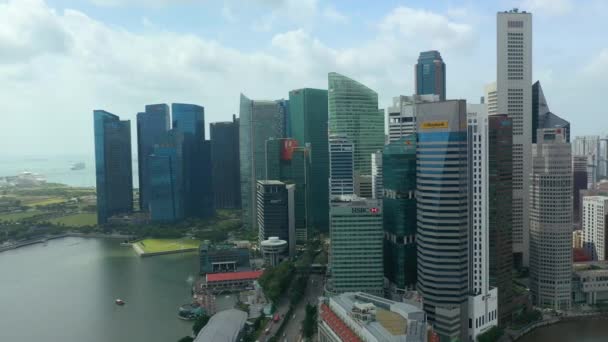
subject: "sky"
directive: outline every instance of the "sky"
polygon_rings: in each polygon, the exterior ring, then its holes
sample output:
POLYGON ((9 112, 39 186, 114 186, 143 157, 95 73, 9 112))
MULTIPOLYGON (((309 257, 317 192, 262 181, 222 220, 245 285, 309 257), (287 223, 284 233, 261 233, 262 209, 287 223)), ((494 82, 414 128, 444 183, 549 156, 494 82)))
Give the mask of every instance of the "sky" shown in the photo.
POLYGON ((135 136, 135 116, 146 104, 179 102, 200 104, 205 107, 206 123, 229 120, 238 112, 240 92, 253 99, 287 99, 289 90, 306 87, 327 88, 327 72, 336 71, 357 80, 378 92, 381 109, 389 106, 395 96, 414 93, 414 65, 420 50, 439 50, 447 66, 447 98, 478 103, 485 85, 496 79, 496 12, 516 7, 533 13, 533 80, 540 80, 551 111, 571 121, 573 135, 608 134, 608 111, 604 97, 608 92, 608 0, 414 0, 410 1, 374 0, 0 0, 0 156, 19 156, 93 154, 93 109, 104 109, 132 122, 132 135, 135 136))

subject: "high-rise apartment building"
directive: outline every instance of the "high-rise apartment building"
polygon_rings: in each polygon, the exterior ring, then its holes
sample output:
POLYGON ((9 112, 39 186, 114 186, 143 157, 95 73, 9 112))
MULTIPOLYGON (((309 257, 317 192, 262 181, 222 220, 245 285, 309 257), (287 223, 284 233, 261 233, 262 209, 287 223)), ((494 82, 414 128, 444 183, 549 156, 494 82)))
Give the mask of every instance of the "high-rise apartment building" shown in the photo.
POLYGON ((393 98, 393 105, 387 108, 388 116, 389 142, 393 142, 406 135, 414 134, 416 129, 416 103, 433 102, 439 101, 439 95, 429 94, 426 95, 399 96, 393 98))
POLYGON ((232 121, 226 122, 216 122, 210 124, 210 132, 213 184, 214 202, 214 208, 240 208, 240 174, 239 151, 239 120, 234 114, 232 121))
POLYGON ((295 256, 295 248, 296 244, 295 229, 294 195, 295 185, 291 184, 286 184, 276 180, 261 180, 256 182, 257 188, 256 194, 257 198, 257 203, 256 207, 257 213, 256 217, 259 230, 259 242, 267 240, 271 237, 277 237, 281 240, 287 241, 289 253, 291 257, 295 256))
POLYGON ((93 110, 94 122, 94 134, 96 177, 97 207, 97 216, 98 224, 105 224, 112 215, 131 212, 133 208, 133 190, 131 148, 130 120, 121 120, 118 116, 102 110, 93 110))
POLYGON ((164 136, 170 128, 170 115, 168 105, 164 104, 145 105, 145 112, 141 112, 137 114, 137 142, 138 156, 139 202, 140 210, 144 211, 148 211, 149 191, 149 180, 148 157, 153 151, 154 147, 164 136))
POLYGON ((384 253, 384 276, 389 280, 391 293, 402 293, 406 291, 415 289, 417 273, 416 252, 416 231, 417 227, 416 212, 416 135, 408 135, 385 146, 382 153, 383 165, 382 173, 384 185, 382 203, 383 203, 384 253))
POLYGON ((344 136, 330 135, 329 138, 329 158, 330 162, 329 187, 329 192, 330 196, 345 195, 350 195, 354 194, 354 148, 353 143, 344 136))
POLYGON ((439 52, 434 50, 420 53, 415 69, 416 94, 419 95, 431 94, 438 95, 440 100, 446 100, 446 67, 439 52))
POLYGON ((438 334, 447 339, 458 338, 462 340, 468 339, 467 308, 467 300, 469 293, 469 203, 466 101, 462 100, 445 101, 419 104, 417 119, 417 171, 416 175, 417 187, 416 195, 417 203, 417 232, 416 236, 418 269, 417 276, 417 287, 423 298, 424 309, 438 334))
POLYGON ((378 151, 373 153, 371 157, 371 161, 372 165, 371 168, 372 175, 371 173, 372 181, 372 198, 375 199, 381 200, 383 195, 383 179, 382 174, 383 176, 382 169, 383 171, 382 156, 383 155, 382 151, 378 151))
POLYGON ((344 136, 354 144, 354 170, 355 180, 362 184, 369 183, 371 188, 371 177, 369 182, 365 179, 358 179, 362 176, 371 176, 371 154, 381 149, 384 144, 384 111, 378 108, 378 97, 377 93, 360 83, 345 76, 333 72, 328 75, 329 88, 328 93, 328 105, 329 133, 344 136))
POLYGON ((469 247, 471 251, 469 259, 469 282, 470 294, 468 298, 469 340, 476 341, 478 336, 498 324, 498 293, 496 288, 490 286, 489 265, 490 260, 489 191, 489 121, 485 104, 469 104, 467 108, 468 132, 468 154, 471 161, 468 172, 469 176, 468 183, 469 187, 470 235, 469 247))
POLYGON ((582 223, 583 232, 582 233, 582 244, 588 256, 597 261, 605 261, 608 256, 608 196, 588 196, 583 198, 582 223))
POLYGON ((148 171, 148 180, 149 192, 148 203, 151 220, 158 222, 162 221, 167 222, 177 221, 183 219, 185 215, 184 179, 183 160, 184 137, 182 133, 172 129, 164 134, 166 135, 154 146, 152 153, 147 157, 148 171))
POLYGON ((252 100, 241 94, 240 103, 239 137, 241 201, 244 226, 255 231, 257 227, 256 210, 256 181, 265 178, 265 151, 266 141, 271 138, 282 138, 285 124, 284 108, 281 101, 264 101, 252 100))
POLYGON ((309 185, 314 190, 310 194, 310 205, 308 209, 309 226, 321 231, 328 231, 329 221, 329 193, 327 181, 329 177, 328 125, 328 90, 305 88, 289 91, 289 118, 290 134, 286 136, 297 140, 300 146, 306 146, 310 151, 310 161, 311 167, 309 185))
POLYGON ((330 198, 330 233, 331 243, 330 248, 328 290, 334 294, 359 291, 372 294, 383 295, 383 264, 382 246, 383 242, 382 211, 381 204, 376 200, 359 198, 352 196, 338 196, 330 198))
POLYGON ((576 224, 580 224, 581 214, 581 190, 586 190, 588 187, 587 164, 587 156, 581 156, 573 155, 572 159, 573 179, 573 222, 576 224))
POLYGON ((537 135, 537 143, 533 145, 532 155, 533 159, 530 193, 530 287, 534 304, 541 307, 546 307, 558 310, 569 310, 571 303, 572 256, 572 172, 571 149, 570 144, 566 142, 566 135, 562 128, 556 129, 539 129, 537 135))
POLYGON ((527 266, 529 262, 529 177, 531 170, 531 147, 533 134, 532 99, 532 14, 515 10, 501 12, 497 13, 497 99, 496 113, 507 114, 512 121, 513 129, 513 195, 512 199, 513 225, 513 250, 517 266, 527 266))

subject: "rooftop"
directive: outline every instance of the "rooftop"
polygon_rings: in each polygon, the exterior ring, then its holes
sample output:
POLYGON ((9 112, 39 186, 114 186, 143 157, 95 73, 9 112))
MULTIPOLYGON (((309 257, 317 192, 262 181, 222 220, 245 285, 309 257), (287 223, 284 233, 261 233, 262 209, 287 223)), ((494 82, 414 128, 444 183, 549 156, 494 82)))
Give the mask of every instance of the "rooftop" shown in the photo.
POLYGON ((219 273, 207 274, 206 279, 207 283, 212 282, 224 281, 235 280, 242 280, 257 279, 263 274, 263 269, 258 271, 249 271, 237 272, 219 273))
POLYGON ((247 319, 247 313, 236 309, 230 309, 228 310, 222 311, 212 316, 207 324, 199 333, 194 341, 197 342, 205 342, 209 341, 220 342, 233 342, 237 341, 239 333, 244 326, 247 319))

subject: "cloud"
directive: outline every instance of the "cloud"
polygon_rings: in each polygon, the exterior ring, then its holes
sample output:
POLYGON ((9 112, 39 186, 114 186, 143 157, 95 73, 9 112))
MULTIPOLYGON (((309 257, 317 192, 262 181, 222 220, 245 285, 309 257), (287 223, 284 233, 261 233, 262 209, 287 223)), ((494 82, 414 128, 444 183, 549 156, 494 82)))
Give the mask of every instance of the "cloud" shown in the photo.
POLYGON ((522 10, 532 11, 530 12, 551 15, 563 15, 569 13, 574 7, 574 3, 570 0, 523 0, 520 6, 522 10))
POLYGON ((591 60, 583 69, 583 75, 588 77, 602 79, 602 81, 605 81, 605 78, 608 77, 608 48, 604 48, 595 56, 591 60))
POLYGON ((332 5, 325 7, 323 11, 323 16, 329 20, 336 23, 345 23, 349 21, 349 18, 344 14, 335 9, 332 5))
POLYGON ((237 19, 234 12, 231 7, 226 4, 222 7, 222 8, 221 12, 222 16, 227 22, 231 23, 235 23, 237 20, 237 19))

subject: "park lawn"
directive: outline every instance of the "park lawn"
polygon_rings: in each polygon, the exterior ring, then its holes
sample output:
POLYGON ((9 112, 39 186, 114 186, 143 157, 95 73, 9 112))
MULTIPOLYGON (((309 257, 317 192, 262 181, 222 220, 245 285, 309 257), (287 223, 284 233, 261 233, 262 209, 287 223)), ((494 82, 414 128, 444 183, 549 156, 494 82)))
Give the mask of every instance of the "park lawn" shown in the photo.
POLYGON ((68 201, 64 198, 60 197, 44 197, 40 198, 34 198, 30 200, 25 202, 24 204, 31 207, 40 206, 44 206, 53 204, 57 204, 66 202, 68 201))
POLYGON ((0 214, 0 221, 19 221, 25 219, 30 218, 42 213, 42 211, 38 210, 30 210, 32 211, 27 211, 15 213, 0 214))
POLYGON ((69 227, 93 226, 97 225, 97 215, 94 213, 78 213, 80 214, 75 214, 54 218, 48 220, 54 224, 62 224, 69 227))
POLYGON ((141 241, 137 242, 138 246, 146 253, 156 253, 163 252, 176 251, 186 249, 198 248, 200 245, 200 241, 187 238, 181 239, 145 239, 141 241))

